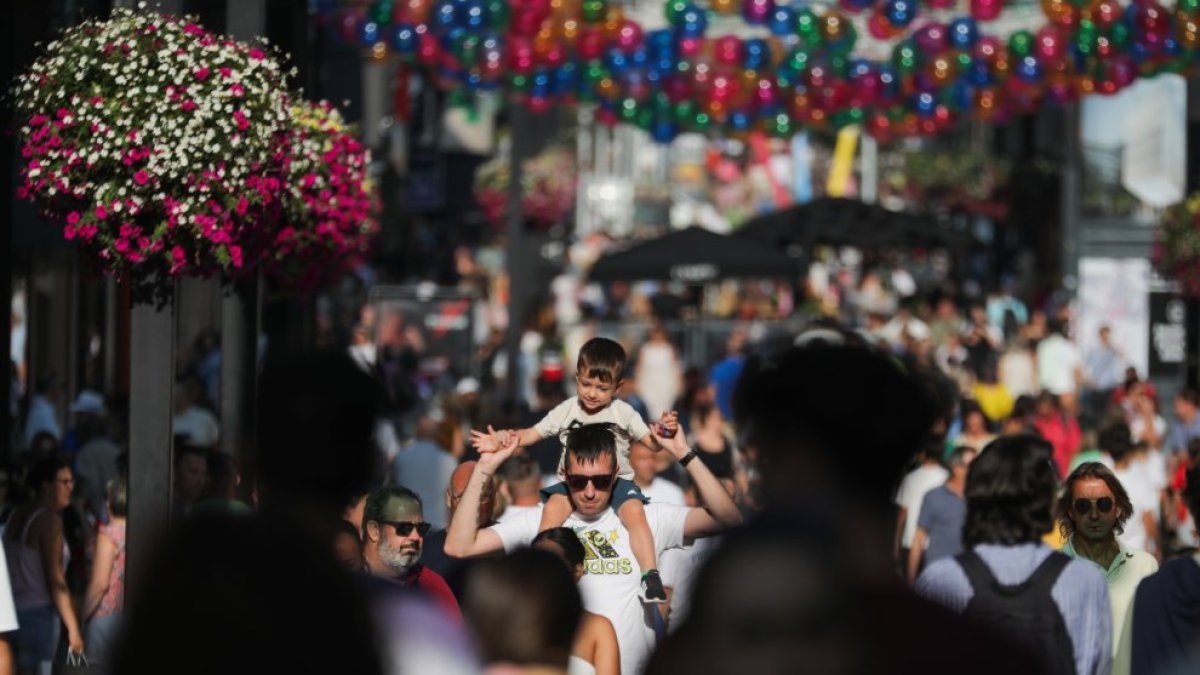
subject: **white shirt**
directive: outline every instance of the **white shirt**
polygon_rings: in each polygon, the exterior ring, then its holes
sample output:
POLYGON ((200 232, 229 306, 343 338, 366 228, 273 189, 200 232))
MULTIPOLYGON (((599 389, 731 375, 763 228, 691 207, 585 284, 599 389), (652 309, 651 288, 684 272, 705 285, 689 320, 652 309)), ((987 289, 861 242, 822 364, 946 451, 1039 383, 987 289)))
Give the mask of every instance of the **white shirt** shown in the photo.
POLYGON ((183 412, 175 415, 173 421, 173 434, 185 436, 192 445, 207 447, 215 446, 219 438, 219 425, 215 416, 205 409, 195 406, 191 406, 183 412))
POLYGON ((917 523, 921 506, 925 496, 931 490, 944 484, 949 477, 949 472, 939 465, 928 465, 924 464, 905 476, 901 483, 896 496, 896 503, 906 509, 906 516, 902 538, 902 546, 910 549, 917 527, 917 523))
MULTIPOLYGON (((631 549, 628 533, 615 511, 610 508, 594 519, 586 520, 573 513, 563 524, 576 532, 585 548, 585 574, 579 583, 585 609, 608 618, 616 631, 621 659, 621 673, 640 674, 656 645, 654 627, 648 620, 649 613, 639 601, 640 571, 631 549)), ((684 542, 684 525, 690 508, 651 503, 645 509, 658 556, 667 549, 682 546, 684 542)), ((541 513, 539 508, 488 528, 498 535, 506 552, 525 546, 537 535, 541 513)))
POLYGON ((1119 543, 1125 548, 1145 551, 1149 550, 1146 531, 1143 519, 1145 511, 1157 515, 1159 508, 1159 495, 1153 483, 1149 479, 1145 470, 1137 464, 1132 463, 1124 469, 1114 469, 1114 473, 1128 494, 1133 507, 1133 513, 1125 523, 1122 532, 1118 537, 1119 543))
POLYGON ((6 556, 0 555, 0 633, 10 632, 19 629, 7 566, 6 556))
POLYGON ((686 505, 683 490, 670 481, 660 477, 655 477, 649 487, 642 489, 643 494, 650 499, 652 503, 679 505, 681 506, 686 505))
POLYGON ((1037 362, 1039 383, 1042 388, 1056 395, 1074 393, 1077 387, 1075 373, 1081 362, 1078 349, 1071 341, 1058 334, 1052 334, 1039 343, 1037 349, 1037 362))
MULTIPOLYGON (((577 395, 569 398, 548 412, 545 417, 533 427, 542 438, 557 436, 565 448, 568 433, 571 429, 588 424, 601 423, 611 423, 620 431, 615 434, 618 465, 618 478, 633 481, 633 473, 629 460, 629 448, 631 441, 641 440, 649 434, 649 427, 639 414, 628 403, 616 398, 607 406, 593 414, 589 414, 581 407, 577 395)), ((560 479, 565 475, 565 451, 560 458, 558 473, 560 479)))
POLYGON ((525 506, 515 505, 508 505, 497 520, 498 523, 504 523, 512 520, 528 512, 540 510, 540 505, 525 506))
POLYGON ((664 586, 671 589, 668 631, 673 633, 688 616, 697 576, 704 563, 716 549, 720 540, 719 536, 696 540, 694 544, 678 548, 667 549, 659 557, 659 566, 664 586))

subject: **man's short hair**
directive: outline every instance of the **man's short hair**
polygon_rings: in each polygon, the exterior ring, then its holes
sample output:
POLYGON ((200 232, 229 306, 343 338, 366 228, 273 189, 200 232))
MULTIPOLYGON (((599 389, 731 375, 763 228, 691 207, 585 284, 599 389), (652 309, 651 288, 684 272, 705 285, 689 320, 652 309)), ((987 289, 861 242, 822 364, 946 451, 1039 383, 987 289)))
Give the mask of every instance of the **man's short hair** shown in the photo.
POLYGON ((521 454, 511 458, 506 462, 501 470, 502 475, 505 480, 509 482, 522 482, 531 480, 534 478, 540 478, 540 470, 537 461, 530 454, 521 454))
POLYGON ((1194 406, 1200 406, 1200 392, 1193 388, 1188 387, 1181 390, 1177 393, 1177 398, 1186 402, 1194 406))
POLYGON ((624 348, 616 342, 608 338, 598 337, 590 340, 581 347, 578 357, 576 370, 579 376, 595 378, 605 383, 615 383, 619 381, 626 365, 627 358, 624 348))
POLYGON ((371 521, 378 523, 382 522, 385 508, 391 499, 405 499, 413 501, 423 511, 423 505, 419 496, 413 491, 404 486, 382 486, 370 493, 365 503, 363 517, 363 537, 365 537, 367 523, 371 521))
POLYGON ((612 424, 604 423, 597 423, 584 425, 570 430, 567 435, 566 444, 567 453, 575 457, 577 461, 590 464, 605 456, 612 457, 615 461, 616 447, 615 430, 612 424))
POLYGON ((1099 479, 1104 481, 1114 496, 1114 502, 1119 511, 1113 532, 1119 535, 1124 531, 1123 527, 1134 512, 1132 504, 1127 492, 1119 480, 1109 468, 1098 462, 1085 462, 1077 467, 1067 478, 1056 508, 1060 531, 1064 539, 1070 540, 1076 530, 1072 519, 1073 487, 1078 481, 1089 479, 1099 479))
POLYGON ((1099 449, 1109 454, 1115 462, 1119 462, 1134 450, 1132 436, 1129 426, 1122 421, 1116 421, 1111 423, 1099 432, 1097 442, 1099 449))
POLYGON ((1052 461, 1053 451, 1051 444, 1032 434, 998 438, 970 464, 964 494, 967 510, 963 533, 964 546, 971 547, 980 544, 994 544, 1010 546, 1039 541, 1054 525, 1054 499, 1058 473, 1052 461))
POLYGON ((952 468, 966 464, 966 455, 977 453, 976 449, 970 446, 960 445, 953 449, 947 458, 946 463, 947 467, 952 468))

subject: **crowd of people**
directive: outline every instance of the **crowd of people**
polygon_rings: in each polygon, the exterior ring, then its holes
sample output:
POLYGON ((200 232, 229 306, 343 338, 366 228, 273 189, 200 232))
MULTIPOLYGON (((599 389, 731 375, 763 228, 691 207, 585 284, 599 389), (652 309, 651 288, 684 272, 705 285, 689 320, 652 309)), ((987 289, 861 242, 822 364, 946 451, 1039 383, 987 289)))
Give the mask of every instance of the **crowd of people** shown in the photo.
POLYGON ((1132 369, 1106 327, 1090 353, 1081 353, 1071 336, 1068 307, 1031 311, 1009 294, 966 308, 947 298, 925 312, 867 313, 857 327, 819 321, 784 346, 757 341, 753 330, 735 329, 719 359, 692 370, 662 329, 635 345, 595 335, 532 371, 529 406, 499 405, 493 389, 465 376, 421 399, 409 427, 396 416, 390 380, 357 340, 343 353, 326 352, 275 364, 261 375, 252 467, 216 450, 220 432, 201 350, 176 391, 173 523, 125 605, 126 462, 103 395, 83 390, 73 400, 71 429, 49 425, 61 394, 52 382, 38 383, 10 477, 3 523, 8 594, 0 583, 0 624, 19 673, 82 652, 92 668, 112 671, 235 672, 284 667, 293 672, 633 673, 724 672, 910 673, 914 672, 1183 673, 1200 666, 1200 566, 1193 514, 1200 512, 1200 395, 1186 388, 1176 394, 1168 423, 1155 388, 1132 369))

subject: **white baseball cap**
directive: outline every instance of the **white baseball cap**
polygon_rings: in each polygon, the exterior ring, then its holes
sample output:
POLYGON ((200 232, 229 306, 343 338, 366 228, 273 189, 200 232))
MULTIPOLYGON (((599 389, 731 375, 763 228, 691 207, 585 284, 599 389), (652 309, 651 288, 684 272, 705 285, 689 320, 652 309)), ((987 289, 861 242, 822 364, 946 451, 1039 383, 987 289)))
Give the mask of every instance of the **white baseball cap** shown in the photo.
POLYGON ((103 395, 92 390, 82 390, 70 407, 70 412, 75 413, 84 413, 102 416, 107 413, 103 395))

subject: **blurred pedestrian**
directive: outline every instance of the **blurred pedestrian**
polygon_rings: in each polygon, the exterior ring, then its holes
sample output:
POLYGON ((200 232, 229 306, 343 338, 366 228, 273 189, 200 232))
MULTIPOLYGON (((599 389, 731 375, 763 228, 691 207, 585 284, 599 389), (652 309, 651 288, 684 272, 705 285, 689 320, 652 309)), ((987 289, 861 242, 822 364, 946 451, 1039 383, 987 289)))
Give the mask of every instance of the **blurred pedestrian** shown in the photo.
POLYGON ((125 542, 128 505, 128 488, 126 479, 118 476, 107 484, 107 512, 111 519, 100 527, 96 539, 91 578, 84 596, 81 614, 85 622, 86 657, 90 666, 98 668, 111 665, 110 651, 120 624, 124 605, 126 547, 125 542))
MULTIPOLYGON (((579 627, 573 640, 568 670, 569 675, 616 675, 620 673, 620 654, 616 634, 611 622, 606 617, 583 610, 579 627)), ((577 584, 585 573, 585 549, 576 534, 567 527, 544 530, 531 542, 531 548, 548 552, 560 558, 566 565, 577 584)))
POLYGON ((951 475, 944 484, 926 493, 922 501, 917 521, 917 527, 907 561, 907 577, 910 584, 916 581, 919 570, 941 559, 958 555, 962 552, 962 530, 966 514, 966 504, 963 496, 969 465, 978 453, 973 447, 959 446, 952 451, 947 461, 951 475))

